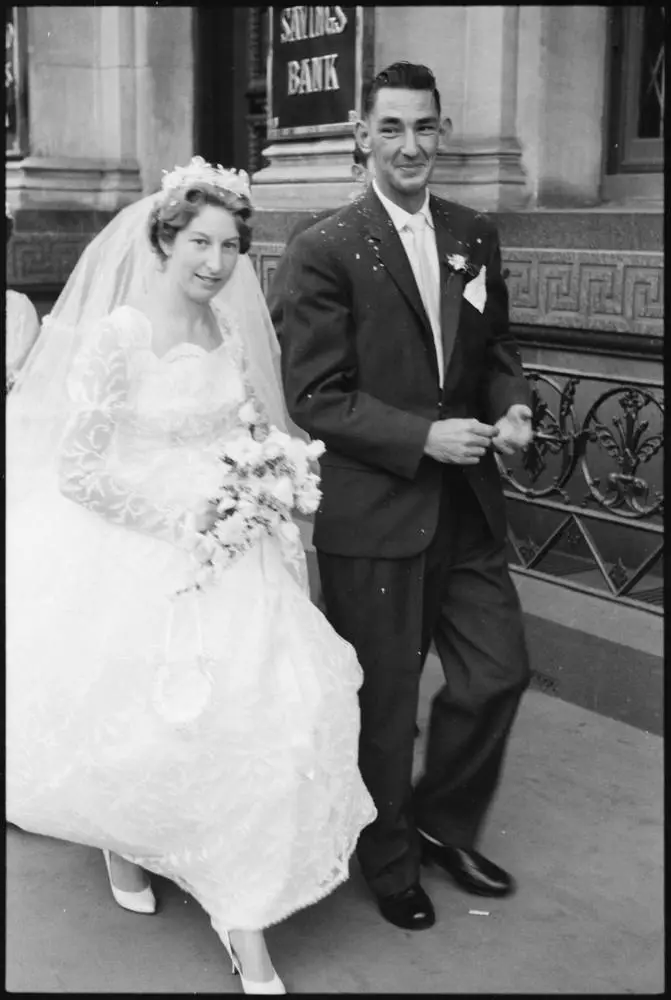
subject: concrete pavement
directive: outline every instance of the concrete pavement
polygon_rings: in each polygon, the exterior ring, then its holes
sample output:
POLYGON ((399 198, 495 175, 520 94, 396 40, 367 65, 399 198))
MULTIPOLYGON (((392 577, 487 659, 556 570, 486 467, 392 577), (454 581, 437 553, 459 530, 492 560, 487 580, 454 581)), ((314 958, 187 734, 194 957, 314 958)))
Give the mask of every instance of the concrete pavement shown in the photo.
MULTIPOLYGON (((462 894, 437 868, 427 870, 422 878, 439 915, 436 927, 424 932, 405 932, 383 922, 354 865, 351 880, 331 897, 267 932, 272 956, 290 992, 306 993, 653 994, 664 991, 663 914, 662 739, 533 690, 525 697, 511 741, 504 779, 483 839, 482 851, 518 876, 519 892, 509 900, 490 900, 462 894)), ((242 990, 202 909, 169 881, 153 880, 162 908, 154 917, 138 916, 119 909, 110 896, 101 852, 8 829, 5 990, 14 993, 234 993, 242 990)), ((441 681, 437 659, 430 656, 423 682, 420 723, 424 735, 429 699, 441 681)), ((424 748, 419 740, 418 768, 424 748)))

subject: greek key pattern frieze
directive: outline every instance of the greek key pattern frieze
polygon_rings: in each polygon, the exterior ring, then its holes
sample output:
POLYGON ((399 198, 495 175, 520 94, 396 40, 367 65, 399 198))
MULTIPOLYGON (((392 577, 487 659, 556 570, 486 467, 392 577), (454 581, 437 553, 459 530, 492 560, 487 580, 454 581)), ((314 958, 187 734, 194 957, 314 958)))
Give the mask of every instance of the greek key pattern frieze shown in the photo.
MULTIPOLYGON (((510 299, 510 318, 513 323, 663 336, 664 296, 663 254, 614 251, 597 251, 513 248, 501 251, 510 299)), ((265 291, 284 248, 282 243, 259 243, 251 252, 259 262, 257 269, 265 291)))
MULTIPOLYGON (((503 264, 510 296, 510 316, 513 323, 655 335, 663 336, 664 276, 662 255, 655 253, 600 251, 566 251, 528 248, 513 248, 503 251, 503 264)), ((65 283, 80 254, 94 234, 22 233, 15 233, 8 250, 7 282, 12 288, 40 284, 57 285, 65 283)), ((278 261, 284 250, 283 242, 257 243, 249 252, 266 295, 278 261)))
POLYGON ((14 287, 42 285, 53 286, 64 285, 84 249, 95 235, 94 233, 61 234, 49 233, 15 233, 7 249, 6 278, 8 286, 14 287))
POLYGON ((503 252, 503 264, 507 272, 511 320, 516 323, 645 334, 663 336, 663 258, 661 253, 537 249, 511 248, 503 252))

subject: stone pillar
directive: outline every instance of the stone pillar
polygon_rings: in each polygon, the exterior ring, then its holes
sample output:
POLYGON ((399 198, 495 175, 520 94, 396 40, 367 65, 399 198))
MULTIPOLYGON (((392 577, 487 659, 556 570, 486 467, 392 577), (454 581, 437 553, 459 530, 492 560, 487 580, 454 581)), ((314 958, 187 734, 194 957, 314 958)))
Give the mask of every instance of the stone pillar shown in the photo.
POLYGON ((135 13, 135 51, 137 106, 136 154, 140 164, 143 193, 149 193, 159 188, 163 169, 171 170, 175 165, 184 165, 194 154, 194 130, 195 98, 193 28, 194 7, 172 6, 137 6, 130 8, 135 13))
POLYGON ((353 183, 351 172, 354 138, 334 137, 315 140, 278 142, 265 148, 263 155, 271 161, 270 165, 253 176, 255 208, 260 209, 315 210, 339 207, 347 202, 349 196, 359 188, 353 183))
POLYGON ((596 205, 599 201, 606 125, 605 118, 605 70, 607 39, 607 8, 603 6, 572 6, 519 7, 518 130, 523 146, 533 207, 574 207, 596 205))
POLYGON ((84 247, 119 209, 160 186, 161 169, 184 163, 193 155, 193 62, 191 21, 193 9, 185 7, 84 6, 84 7, 27 7, 28 61, 29 155, 21 160, 6 161, 7 198, 15 218, 15 232, 8 248, 7 282, 12 287, 23 288, 46 307, 61 289, 84 247))
POLYGON ((135 145, 136 123, 135 119, 134 24, 133 7, 28 7, 28 45, 29 157, 6 163, 6 179, 9 199, 14 209, 42 209, 57 210, 82 208, 113 212, 136 198, 141 188, 135 145))
POLYGON ((497 211, 524 207, 529 196, 516 124, 519 6, 426 8, 428 21, 423 28, 423 37, 433 39, 435 53, 432 67, 436 75, 445 114, 452 119, 453 130, 440 152, 432 180, 432 189, 439 195, 484 211, 497 211))

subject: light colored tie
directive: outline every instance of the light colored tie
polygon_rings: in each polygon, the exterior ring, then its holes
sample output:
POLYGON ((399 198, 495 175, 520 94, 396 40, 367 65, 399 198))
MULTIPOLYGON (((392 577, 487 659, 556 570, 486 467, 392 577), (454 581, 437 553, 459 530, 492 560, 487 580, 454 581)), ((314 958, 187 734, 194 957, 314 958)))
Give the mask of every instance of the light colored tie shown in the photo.
POLYGON ((423 212, 411 217, 405 224, 411 235, 414 246, 414 261, 410 258, 411 265, 417 264, 413 269, 424 307, 430 322, 433 334, 438 365, 439 383, 442 388, 443 381, 443 369, 444 365, 440 315, 440 292, 439 283, 431 266, 428 243, 428 229, 427 220, 423 212))

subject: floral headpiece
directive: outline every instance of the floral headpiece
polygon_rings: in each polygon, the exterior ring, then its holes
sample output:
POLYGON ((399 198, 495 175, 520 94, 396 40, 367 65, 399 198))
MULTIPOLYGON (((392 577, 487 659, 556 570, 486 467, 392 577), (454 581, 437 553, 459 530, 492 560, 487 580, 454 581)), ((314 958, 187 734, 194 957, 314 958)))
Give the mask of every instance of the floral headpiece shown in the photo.
POLYGON ((251 202, 251 193, 248 174, 245 170, 226 169, 219 165, 215 166, 208 163, 200 156, 194 156, 188 166, 182 167, 176 166, 172 172, 163 171, 162 189, 166 196, 200 182, 225 190, 244 198, 251 202))

